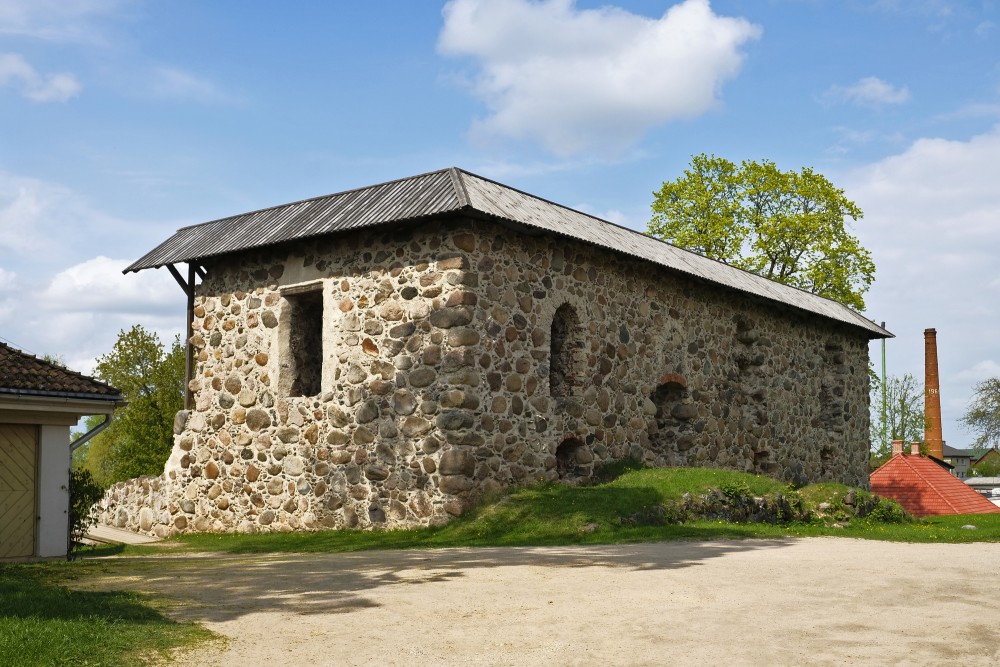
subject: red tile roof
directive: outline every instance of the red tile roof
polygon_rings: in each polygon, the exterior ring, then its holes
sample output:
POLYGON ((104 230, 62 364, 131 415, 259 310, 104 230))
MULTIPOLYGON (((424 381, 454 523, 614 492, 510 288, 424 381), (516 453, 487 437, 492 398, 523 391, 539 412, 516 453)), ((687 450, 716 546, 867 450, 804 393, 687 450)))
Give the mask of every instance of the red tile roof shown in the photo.
POLYGON ((102 382, 22 352, 0 342, 0 394, 14 394, 44 396, 91 398, 101 400, 121 400, 121 394, 118 390, 102 382))
POLYGON ((1000 513, 1000 508, 927 457, 897 454, 870 475, 871 491, 878 495, 894 499, 914 516, 932 516, 958 514, 1000 513))

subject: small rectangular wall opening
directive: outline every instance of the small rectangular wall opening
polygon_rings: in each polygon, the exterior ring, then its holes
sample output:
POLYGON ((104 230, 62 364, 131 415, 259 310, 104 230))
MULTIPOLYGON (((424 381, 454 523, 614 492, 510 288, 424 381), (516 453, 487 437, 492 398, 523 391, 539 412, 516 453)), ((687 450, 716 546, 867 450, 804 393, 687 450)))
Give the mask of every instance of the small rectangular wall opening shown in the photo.
POLYGON ((319 287, 310 290, 283 294, 287 304, 283 312, 282 343, 283 343, 281 388, 286 396, 314 396, 321 393, 323 358, 323 291, 319 287))

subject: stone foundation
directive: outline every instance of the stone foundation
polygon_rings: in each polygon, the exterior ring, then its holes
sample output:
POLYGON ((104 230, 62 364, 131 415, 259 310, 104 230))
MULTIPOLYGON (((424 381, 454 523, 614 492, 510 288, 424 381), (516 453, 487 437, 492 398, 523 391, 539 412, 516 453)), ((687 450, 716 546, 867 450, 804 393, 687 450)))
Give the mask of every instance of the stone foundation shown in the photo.
POLYGON ((657 466, 682 465, 715 466, 768 474, 797 484, 830 479, 866 488, 868 476, 868 364, 866 331, 771 303, 572 240, 528 235, 484 221, 431 221, 419 228, 368 231, 207 261, 194 314, 194 410, 178 415, 174 450, 161 479, 134 480, 112 488, 100 506, 102 522, 158 536, 189 531, 262 531, 436 524, 458 514, 484 493, 543 480, 585 480, 599 464, 631 456, 657 466))

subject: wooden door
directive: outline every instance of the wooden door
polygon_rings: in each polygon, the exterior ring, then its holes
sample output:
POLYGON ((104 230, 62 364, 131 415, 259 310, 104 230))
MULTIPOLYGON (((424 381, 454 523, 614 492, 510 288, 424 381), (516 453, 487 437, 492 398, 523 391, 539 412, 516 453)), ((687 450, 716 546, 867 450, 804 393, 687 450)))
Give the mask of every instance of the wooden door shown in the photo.
POLYGON ((29 557, 34 554, 36 522, 36 477, 37 463, 36 442, 37 427, 30 425, 10 425, 0 424, 0 558, 14 558, 29 557))

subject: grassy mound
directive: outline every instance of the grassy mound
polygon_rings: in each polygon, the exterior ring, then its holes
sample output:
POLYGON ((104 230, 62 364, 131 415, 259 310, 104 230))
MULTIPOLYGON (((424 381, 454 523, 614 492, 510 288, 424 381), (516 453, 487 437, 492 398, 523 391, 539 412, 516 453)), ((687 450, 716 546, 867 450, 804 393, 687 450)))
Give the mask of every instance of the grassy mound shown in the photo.
POLYGON ((472 546, 506 546, 622 543, 678 539, 779 538, 794 536, 839 535, 867 538, 929 541, 943 538, 948 541, 1000 540, 1000 520, 993 521, 975 535, 960 529, 962 523, 946 530, 925 531, 895 503, 839 484, 822 484, 795 490, 784 483, 768 477, 712 468, 668 468, 644 469, 626 462, 602 471, 604 481, 590 486, 546 485, 517 489, 489 501, 442 527, 424 529, 242 535, 186 535, 177 539, 190 549, 246 553, 276 551, 343 551, 371 549, 472 546))
POLYGON ((715 520, 733 523, 751 523, 782 524, 818 522, 830 527, 842 527, 860 519, 868 523, 907 523, 915 520, 894 500, 882 498, 863 490, 836 483, 815 484, 797 490, 772 478, 733 471, 704 468, 672 468, 628 471, 610 484, 653 487, 660 491, 663 500, 652 508, 622 519, 624 523, 635 525, 645 523, 659 524, 680 523, 697 520, 715 520))

